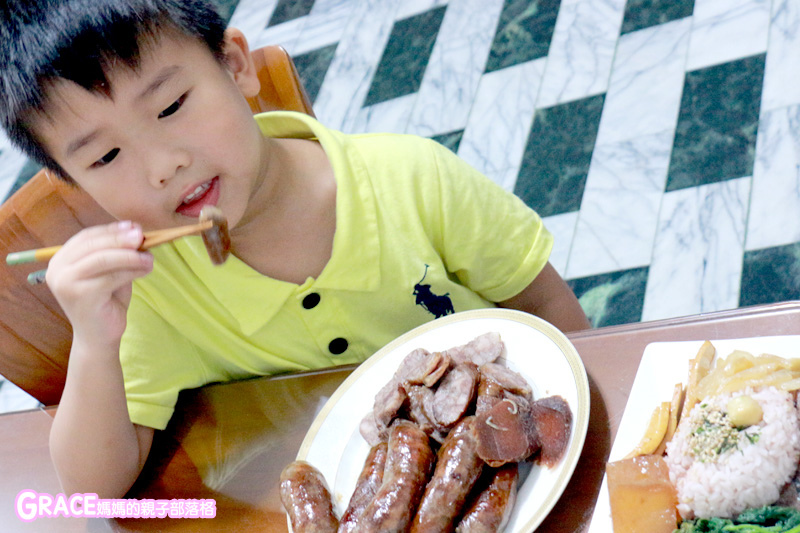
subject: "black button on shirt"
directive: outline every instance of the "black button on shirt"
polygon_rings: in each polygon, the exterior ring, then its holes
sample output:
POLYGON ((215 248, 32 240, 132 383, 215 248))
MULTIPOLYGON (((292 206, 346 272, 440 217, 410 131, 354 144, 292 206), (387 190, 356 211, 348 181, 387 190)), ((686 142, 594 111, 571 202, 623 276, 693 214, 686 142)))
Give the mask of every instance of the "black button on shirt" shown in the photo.
POLYGON ((315 307, 319 304, 321 298, 318 293, 310 293, 303 298, 302 302, 302 306, 306 309, 311 309, 315 307))
POLYGON ((339 355, 343 353, 347 350, 348 346, 348 341, 343 338, 336 338, 331 341, 328 348, 330 352, 334 355, 339 355))

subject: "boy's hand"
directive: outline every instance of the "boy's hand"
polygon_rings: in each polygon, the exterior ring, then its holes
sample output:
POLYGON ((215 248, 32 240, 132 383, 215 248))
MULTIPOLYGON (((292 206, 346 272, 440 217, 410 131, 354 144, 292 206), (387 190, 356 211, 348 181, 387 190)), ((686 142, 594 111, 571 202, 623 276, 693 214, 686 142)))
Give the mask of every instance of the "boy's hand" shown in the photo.
POLYGON ((140 226, 127 221, 107 225, 88 228, 80 232, 68 241, 50 261, 46 276, 47 284, 72 324, 75 338, 97 345, 117 346, 126 326, 126 315, 131 295, 133 280, 150 272, 153 266, 152 254, 136 250, 144 240, 140 226))

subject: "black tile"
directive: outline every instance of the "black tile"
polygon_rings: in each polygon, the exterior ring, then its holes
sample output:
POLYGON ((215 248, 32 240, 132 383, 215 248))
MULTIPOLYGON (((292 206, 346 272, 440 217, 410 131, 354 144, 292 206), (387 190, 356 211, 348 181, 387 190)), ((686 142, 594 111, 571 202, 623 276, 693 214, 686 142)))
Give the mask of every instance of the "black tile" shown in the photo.
POLYGON ((599 327, 639 322, 641 319, 648 274, 648 267, 633 269, 570 280, 567 282, 577 296, 582 307, 593 327, 599 327))
POLYGON ((453 152, 457 153, 461 140, 463 136, 464 130, 459 130, 451 132, 442 134, 431 137, 430 138, 438 142, 448 148, 453 152))
POLYGON ((502 11, 485 70, 490 72, 535 59, 546 56, 549 50, 561 1, 557 0, 506 0, 502 11))
POLYGON ((280 0, 275 8, 267 25, 267 27, 273 26, 308 15, 312 8, 315 0, 280 0))
POLYGON ((665 23, 692 15, 694 6, 694 0, 627 0, 621 32, 623 34, 665 23))
POLYGON ((229 22, 232 15, 240 0, 212 0, 212 2, 216 8, 219 14, 224 18, 226 22, 229 22))
POLYGON ((42 167, 37 163, 31 160, 27 160, 24 166, 20 171, 14 184, 8 193, 5 199, 7 199, 12 195, 23 185, 33 177, 42 167))
POLYGON ((331 45, 293 57, 293 60, 298 71, 299 76, 311 102, 314 102, 334 55, 338 42, 331 45))
POLYGON ((418 91, 446 10, 446 5, 438 8, 395 22, 363 105, 367 106, 416 92, 418 91))
POLYGON ((687 73, 665 190, 670 191, 752 175, 764 72, 765 54, 747 58, 687 73))
POLYGON ((779 302, 800 299, 800 242, 787 245, 744 252, 740 297, 740 306, 746 306, 779 302))
POLYGON ((577 211, 580 207, 596 138, 605 95, 599 95, 588 98, 536 111, 532 128, 529 135, 520 171, 518 175, 514 192, 542 216, 546 216, 577 211))

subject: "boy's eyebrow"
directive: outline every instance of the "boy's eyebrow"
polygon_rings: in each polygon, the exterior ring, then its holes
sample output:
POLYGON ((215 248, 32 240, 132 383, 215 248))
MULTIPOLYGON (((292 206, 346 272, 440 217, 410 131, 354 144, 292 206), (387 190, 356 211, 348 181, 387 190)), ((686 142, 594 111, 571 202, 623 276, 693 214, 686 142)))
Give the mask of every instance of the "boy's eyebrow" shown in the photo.
POLYGON ((68 157, 72 155, 83 147, 87 145, 91 142, 98 136, 99 132, 98 131, 94 131, 71 142, 67 147, 65 152, 65 156, 68 157))
MULTIPOLYGON (((177 65, 172 65, 161 70, 152 81, 140 94, 134 98, 138 101, 144 99, 155 92, 181 70, 181 66, 177 65)), ((65 155, 70 156, 94 140, 100 132, 94 131, 71 142, 66 148, 65 155)))
POLYGON ((157 74, 153 80, 136 98, 137 101, 144 99, 148 96, 157 91, 160 87, 181 70, 181 65, 172 65, 163 69, 157 74))

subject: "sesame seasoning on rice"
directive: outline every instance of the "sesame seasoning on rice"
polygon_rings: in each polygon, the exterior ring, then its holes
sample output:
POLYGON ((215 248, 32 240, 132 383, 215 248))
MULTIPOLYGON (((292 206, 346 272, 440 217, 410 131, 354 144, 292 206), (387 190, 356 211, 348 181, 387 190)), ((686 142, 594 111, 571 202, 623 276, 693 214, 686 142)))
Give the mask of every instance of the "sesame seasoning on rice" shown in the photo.
POLYGON ((683 518, 732 517, 746 509, 771 504, 778 499, 781 488, 794 476, 800 456, 800 425, 793 395, 773 387, 765 387, 754 390, 749 388, 739 392, 707 398, 695 405, 690 414, 681 421, 674 437, 667 446, 665 459, 669 468, 671 482, 676 486, 679 500, 678 510, 683 518), (731 398, 748 395, 758 402, 763 411, 762 421, 745 429, 733 427, 726 414, 726 407, 731 398))

